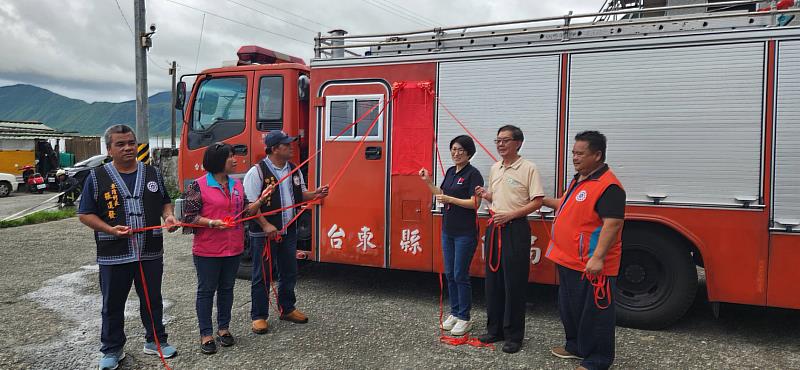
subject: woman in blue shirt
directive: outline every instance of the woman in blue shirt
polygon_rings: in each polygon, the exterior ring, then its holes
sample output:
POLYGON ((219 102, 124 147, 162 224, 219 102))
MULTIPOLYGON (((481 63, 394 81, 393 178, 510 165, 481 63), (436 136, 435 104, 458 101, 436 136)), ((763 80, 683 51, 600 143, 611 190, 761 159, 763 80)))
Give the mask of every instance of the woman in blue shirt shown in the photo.
POLYGON ((419 175, 436 197, 437 203, 443 204, 442 248, 444 269, 448 284, 448 292, 451 309, 451 313, 442 324, 442 329, 451 331, 451 335, 464 335, 472 329, 472 322, 470 317, 471 303, 471 284, 469 269, 477 245, 478 231, 475 220, 479 199, 474 193, 475 188, 484 184, 483 178, 478 170, 468 163, 476 151, 474 142, 469 136, 460 135, 450 141, 450 154, 455 165, 447 169, 440 188, 434 185, 427 170, 421 168, 419 175))

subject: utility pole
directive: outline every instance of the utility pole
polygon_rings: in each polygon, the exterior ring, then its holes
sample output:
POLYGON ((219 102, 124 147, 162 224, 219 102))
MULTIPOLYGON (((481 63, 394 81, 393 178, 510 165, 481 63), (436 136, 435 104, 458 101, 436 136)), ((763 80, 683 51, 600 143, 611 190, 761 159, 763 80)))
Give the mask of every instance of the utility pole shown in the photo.
POLYGON ((171 113, 171 148, 174 150, 176 147, 176 110, 175 108, 177 96, 176 85, 176 77, 177 73, 176 70, 176 61, 172 61, 171 69, 169 69, 169 73, 172 77, 172 88, 171 113))
POLYGON ((150 37, 155 31, 155 25, 150 26, 151 33, 145 33, 145 0, 134 0, 135 46, 136 95, 136 134, 138 142, 137 159, 142 162, 146 163, 150 163, 148 122, 148 95, 147 72, 147 51, 152 43, 150 37))

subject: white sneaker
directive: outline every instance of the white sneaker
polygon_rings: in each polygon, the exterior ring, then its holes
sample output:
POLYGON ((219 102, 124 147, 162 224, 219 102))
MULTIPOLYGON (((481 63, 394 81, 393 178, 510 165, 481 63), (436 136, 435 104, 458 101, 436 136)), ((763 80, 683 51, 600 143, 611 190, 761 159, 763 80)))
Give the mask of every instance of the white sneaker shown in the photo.
POLYGON ((459 336, 463 335, 467 333, 471 330, 472 326, 472 322, 471 320, 469 321, 458 319, 456 323, 453 327, 451 331, 451 334, 455 336, 459 336))
POLYGON ((445 321, 441 323, 441 328, 444 330, 452 330, 455 324, 459 321, 458 318, 452 315, 449 315, 445 321))

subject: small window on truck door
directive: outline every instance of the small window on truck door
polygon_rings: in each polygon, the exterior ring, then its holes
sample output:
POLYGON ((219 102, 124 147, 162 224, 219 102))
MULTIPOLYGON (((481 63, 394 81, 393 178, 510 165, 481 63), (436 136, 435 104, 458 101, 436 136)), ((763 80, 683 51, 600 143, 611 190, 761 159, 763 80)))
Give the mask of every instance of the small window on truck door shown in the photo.
POLYGON ((191 150, 206 146, 212 143, 230 138, 241 133, 245 130, 246 97, 247 81, 245 77, 223 77, 203 80, 196 95, 191 114, 191 122, 187 145, 191 150))
POLYGON ((280 76, 267 76, 260 79, 258 102, 257 128, 261 131, 283 130, 283 78, 280 76))
POLYGON ((327 110, 327 125, 326 140, 331 141, 351 141, 360 140, 367 135, 367 141, 382 140, 382 121, 383 117, 378 118, 380 112, 382 107, 383 97, 380 95, 368 96, 330 96, 326 97, 327 110), (377 120, 368 134, 367 132, 377 117, 377 120), (353 122, 363 116, 363 118, 353 126, 353 122))

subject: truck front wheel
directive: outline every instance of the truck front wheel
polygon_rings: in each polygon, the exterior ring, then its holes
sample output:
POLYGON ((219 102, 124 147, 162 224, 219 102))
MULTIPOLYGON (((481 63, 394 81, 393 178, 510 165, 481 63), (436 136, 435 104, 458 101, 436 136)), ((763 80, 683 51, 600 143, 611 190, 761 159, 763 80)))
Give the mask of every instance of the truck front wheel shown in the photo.
POLYGON ((659 329, 669 326, 681 318, 691 306, 695 298, 698 282, 696 267, 690 254, 682 241, 670 234, 639 227, 631 227, 623 232, 622 260, 617 282, 616 306, 618 323, 623 326, 644 329, 659 329))

